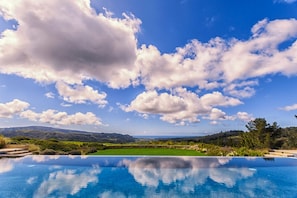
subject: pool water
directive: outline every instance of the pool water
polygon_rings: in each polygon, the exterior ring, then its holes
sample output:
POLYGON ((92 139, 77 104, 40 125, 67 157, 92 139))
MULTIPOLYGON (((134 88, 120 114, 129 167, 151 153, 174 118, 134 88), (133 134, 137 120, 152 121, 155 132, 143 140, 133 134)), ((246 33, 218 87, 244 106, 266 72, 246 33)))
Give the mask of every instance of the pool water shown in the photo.
POLYGON ((234 197, 238 198, 245 197, 285 197, 283 198, 297 197, 297 158, 237 158, 215 157, 142 157, 125 156, 113 157, 83 156, 29 156, 22 158, 10 159, 0 158, 0 198, 15 197, 99 197, 105 198, 144 197, 158 197, 162 198, 189 197, 234 197))

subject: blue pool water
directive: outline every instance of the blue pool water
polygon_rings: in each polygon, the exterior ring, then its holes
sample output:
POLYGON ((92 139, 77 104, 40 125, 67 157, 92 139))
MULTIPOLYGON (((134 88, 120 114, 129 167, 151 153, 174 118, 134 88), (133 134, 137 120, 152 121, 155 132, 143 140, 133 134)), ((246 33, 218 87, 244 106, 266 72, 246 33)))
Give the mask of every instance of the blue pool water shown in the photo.
POLYGON ((110 198, 139 197, 158 197, 162 198, 189 197, 234 197, 238 198, 245 197, 285 197, 283 198, 297 197, 297 159, 293 158, 236 158, 214 157, 127 157, 63 156, 43 156, 39 155, 13 159, 0 159, 0 197, 6 198, 11 197, 94 197, 110 198))

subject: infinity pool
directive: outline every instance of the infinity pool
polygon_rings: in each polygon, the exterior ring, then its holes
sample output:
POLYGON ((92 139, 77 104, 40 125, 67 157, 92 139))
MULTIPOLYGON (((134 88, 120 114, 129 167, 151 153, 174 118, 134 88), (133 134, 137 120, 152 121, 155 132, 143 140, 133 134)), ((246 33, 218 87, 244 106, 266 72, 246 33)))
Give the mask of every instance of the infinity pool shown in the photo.
POLYGON ((93 197, 111 198, 138 197, 158 197, 162 198, 189 197, 234 197, 238 198, 243 197, 285 197, 283 198, 297 197, 297 159, 293 158, 237 158, 215 157, 137 157, 123 156, 119 157, 71 156, 43 156, 39 155, 13 159, 0 159, 0 197, 6 198, 11 197, 82 197, 86 198, 93 197))

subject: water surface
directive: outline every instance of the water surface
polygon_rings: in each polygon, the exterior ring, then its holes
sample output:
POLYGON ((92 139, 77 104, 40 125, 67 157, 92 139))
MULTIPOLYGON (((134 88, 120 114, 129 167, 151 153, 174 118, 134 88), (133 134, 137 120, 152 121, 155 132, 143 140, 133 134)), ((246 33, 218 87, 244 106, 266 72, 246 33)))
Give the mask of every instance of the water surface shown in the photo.
POLYGON ((297 197, 297 159, 291 158, 237 158, 215 157, 138 157, 124 156, 118 157, 114 156, 110 157, 90 156, 44 156, 43 155, 12 159, 0 159, 0 197, 102 197, 106 198, 123 197, 168 197, 172 198, 177 197, 270 197, 297 197))

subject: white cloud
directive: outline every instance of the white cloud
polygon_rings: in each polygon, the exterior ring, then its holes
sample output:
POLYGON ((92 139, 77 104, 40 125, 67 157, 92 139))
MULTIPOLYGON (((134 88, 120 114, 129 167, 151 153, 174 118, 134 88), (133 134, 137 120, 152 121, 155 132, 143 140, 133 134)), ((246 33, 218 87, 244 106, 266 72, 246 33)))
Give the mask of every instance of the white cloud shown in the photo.
POLYGON ((226 118, 226 113, 219 109, 215 108, 213 108, 210 113, 208 117, 204 117, 207 119, 214 120, 212 121, 221 120, 225 120, 226 118))
POLYGON ((48 92, 44 95, 48 98, 53 98, 51 99, 55 98, 55 94, 51 92, 48 92))
POLYGON ((218 106, 235 106, 241 104, 240 100, 233 98, 224 96, 219 92, 214 92, 210 94, 207 94, 199 98, 195 93, 188 91, 184 88, 175 88, 171 94, 167 93, 157 93, 157 91, 147 91, 140 94, 127 106, 121 106, 122 109, 127 112, 135 111, 144 114, 157 114, 161 116, 160 119, 167 122, 177 124, 184 125, 187 123, 194 123, 200 121, 198 117, 202 115, 208 119, 230 119, 225 113, 218 109, 213 107, 218 106))
POLYGON ((297 48, 297 41, 293 42, 292 45, 282 50, 278 49, 279 45, 286 41, 297 37, 297 20, 295 19, 279 20, 269 21, 265 19, 256 23, 252 29, 253 34, 250 40, 244 41, 234 40, 229 49, 224 54, 221 65, 224 69, 224 78, 229 82, 239 79, 245 79, 262 76, 270 74, 280 73, 286 75, 297 75, 297 69, 295 66, 297 61, 297 57, 295 52, 297 48))
POLYGON ((297 110, 297 104, 293 104, 293 105, 286 106, 279 109, 286 111, 290 111, 297 110))
POLYGON ((223 40, 219 38, 215 38, 207 43, 202 43, 196 40, 193 40, 183 48, 177 48, 176 53, 168 54, 167 53, 161 54, 159 50, 154 46, 151 45, 147 46, 143 45, 138 51, 137 60, 137 65, 141 73, 141 81, 148 89, 159 88, 164 88, 168 89, 176 87, 187 86, 194 86, 198 85, 200 88, 213 89, 221 84, 217 82, 220 80, 221 69, 217 64, 221 57, 225 47, 225 44, 223 40))
POLYGON ((30 105, 29 103, 16 99, 13 100, 13 101, 5 103, 0 103, 0 118, 11 118, 15 115, 17 115, 19 114, 29 107, 30 105))
POLYGON ((244 81, 240 83, 233 83, 229 84, 223 89, 224 91, 225 92, 235 97, 242 98, 248 98, 254 96, 256 92, 254 88, 251 86, 255 86, 258 85, 258 81, 256 80, 252 80, 254 81, 244 81))
POLYGON ((17 30, 5 30, 2 34, 0 41, 0 72, 2 73, 19 75, 26 78, 31 78, 43 83, 50 83, 58 81, 62 77, 65 82, 72 84, 77 83, 81 83, 83 79, 87 79, 91 78, 106 83, 113 88, 126 87, 137 77, 133 67, 136 59, 137 41, 135 34, 139 31, 140 20, 124 13, 122 18, 112 17, 108 11, 106 15, 102 14, 97 15, 90 6, 90 0, 79 0, 75 1, 69 0, 61 1, 57 0, 45 1, 47 0, 39 1, 31 0, 25 1, 16 0, 14 1, 0 1, 0 13, 7 19, 15 19, 18 23, 17 30))
MULTIPOLYGON (((247 41, 234 39, 225 40, 220 38, 215 38, 206 43, 202 43, 197 40, 193 40, 188 44, 182 48, 177 48, 175 53, 167 53, 161 54, 157 47, 151 45, 147 46, 143 45, 138 51, 137 60, 136 64, 141 72, 141 83, 144 84, 147 90, 138 96, 124 109, 127 111, 136 111, 142 113, 153 114, 157 114, 161 116, 161 120, 171 123, 185 124, 185 122, 198 122, 200 115, 212 120, 224 117, 221 110, 212 108, 219 106, 236 106, 243 103, 237 98, 246 98, 251 97, 256 94, 254 87, 258 85, 258 81, 255 78, 278 73, 285 75, 297 75, 297 70, 296 66, 297 62, 296 50, 297 52, 297 41, 294 41, 283 49, 279 49, 279 45, 286 41, 292 41, 292 39, 297 38, 297 19, 289 19, 269 21, 267 18, 255 24, 251 29, 252 35, 247 41), (185 86, 191 87, 198 86, 199 89, 211 90, 217 88, 222 88, 225 93, 234 97, 229 97, 225 96, 220 92, 215 91, 199 97, 187 90, 186 98, 179 93, 170 94, 151 91, 154 89, 159 90, 163 89, 171 91, 185 86)), ((245 112, 238 112, 238 114, 233 116, 225 116, 228 120, 237 119, 248 121, 253 117, 245 112)))
POLYGON ((224 96, 219 92, 214 92, 212 93, 206 94, 201 97, 202 103, 206 105, 207 106, 236 106, 244 103, 241 102, 241 101, 235 98, 224 96))
POLYGON ((65 112, 58 112, 57 110, 49 109, 41 113, 37 113, 31 110, 28 110, 21 113, 20 114, 21 117, 24 118, 31 120, 31 121, 35 121, 43 123, 48 123, 54 125, 102 125, 100 118, 96 117, 96 115, 90 112, 85 113, 85 114, 80 112, 73 114, 69 115, 65 112))
POLYGON ((56 85, 58 92, 63 98, 66 102, 80 104, 85 103, 88 101, 90 101, 94 103, 99 105, 100 107, 104 107, 107 103, 106 99, 105 101, 106 96, 107 96, 105 92, 99 93, 98 91, 87 85, 83 86, 84 85, 77 85, 71 86, 61 81, 58 81, 56 85))
MULTIPOLYGON (((248 79, 273 74, 280 73, 284 75, 297 75, 297 69, 295 66, 297 62, 297 57, 295 52, 297 49, 297 41, 293 42, 284 49, 279 49, 278 46, 287 41, 291 41, 297 38, 297 19, 289 19, 269 21, 267 18, 255 24, 251 29, 252 35, 250 39, 246 40, 238 40, 234 38, 226 40, 219 38, 214 38, 205 44, 197 40, 193 40, 184 47, 177 48, 175 53, 167 53, 161 54, 157 47, 151 45, 147 46, 143 45, 138 51, 137 60, 137 65, 141 73, 141 82, 149 89, 157 88, 160 89, 169 89, 182 86, 188 86, 192 87, 197 86, 201 89, 212 89, 227 86, 235 82, 240 85, 248 79)), ((252 87, 247 86, 240 90, 235 90, 230 93, 236 95, 243 97, 249 97, 256 93, 252 87)), ((257 86, 255 82, 249 86, 257 86)))
POLYGON ((177 94, 173 95, 174 94, 163 93, 159 94, 155 91, 147 91, 140 94, 127 106, 121 108, 127 112, 132 111, 136 111, 143 114, 157 114, 161 115, 161 120, 171 123, 177 123, 182 125, 186 122, 199 122, 199 119, 197 117, 199 113, 209 111, 203 107, 198 97, 194 93, 186 92, 186 90, 180 89, 177 94))
POLYGON ((71 107, 72 105, 73 104, 65 103, 64 103, 59 104, 63 107, 71 107))
MULTIPOLYGON (((100 93, 92 87, 83 84, 84 80, 89 79, 102 82, 113 88, 126 88, 131 85, 143 84, 146 90, 138 96, 127 106, 122 108, 126 111, 136 111, 143 115, 158 114, 163 121, 183 125, 187 123, 199 122, 199 115, 211 119, 222 118, 223 111, 214 107, 223 106, 235 106, 243 103, 237 98, 248 98, 256 94, 254 87, 258 85, 257 80, 249 80, 271 74, 297 75, 297 40, 297 19, 272 20, 264 19, 255 24, 251 29, 251 37, 246 40, 239 40, 235 38, 224 39, 219 37, 213 38, 204 43, 198 40, 194 39, 184 46, 176 48, 174 53, 161 53, 157 47, 152 45, 143 45, 137 49, 137 39, 136 35, 140 30, 141 20, 131 15, 124 14, 121 18, 113 16, 112 12, 106 10, 104 14, 97 14, 90 6, 90 0, 40 1, 31 0, 23 1, 0 1, 0 14, 7 19, 15 19, 18 23, 17 30, 6 30, 1 34, 0 45, 0 73, 17 75, 44 83, 56 83, 56 88, 65 101, 71 103, 84 103, 91 102, 103 107, 107 104, 105 92, 100 93), (200 90, 211 91, 199 98, 195 93, 179 87, 196 87, 200 90), (280 45, 290 40, 288 47, 279 49, 280 45), (168 92, 162 93, 158 91, 163 89, 168 92), (223 93, 215 91, 222 88, 223 93), (232 96, 228 97, 222 93, 232 96), (60 81, 63 76, 63 82, 60 81)), ((40 121, 39 114, 27 112, 28 116, 40 121)), ((249 119, 249 115, 240 113, 236 116, 245 120, 249 119)), ((13 113, 5 112, 0 115, 10 117, 13 113)), ((64 113, 56 112, 52 115, 63 117, 64 113)), ((294 0, 283 0, 291 4, 294 0)), ((46 97, 53 97, 48 92, 46 97)))
MULTIPOLYGON (((69 0, 61 2, 57 0, 37 2, 33 0, 23 1, 16 0, 0 2, 1 13, 7 19, 16 19, 19 23, 17 30, 7 30, 3 32, 0 41, 0 49, 5 49, 0 52, 0 73, 15 74, 28 78, 33 78, 40 82, 57 82, 62 75, 67 84, 79 84, 85 79, 93 79, 105 83, 113 88, 126 87, 140 83, 144 84, 147 89, 162 88, 168 89, 187 86, 197 86, 201 89, 212 89, 224 86, 235 81, 240 81, 269 74, 280 73, 286 75, 297 75, 297 70, 295 66, 297 61, 296 53, 297 43, 293 42, 284 49, 278 49, 279 44, 297 38, 297 19, 287 19, 270 21, 265 19, 255 24, 251 29, 252 36, 247 40, 238 40, 234 38, 224 39, 217 37, 203 43, 195 39, 183 47, 177 47, 175 53, 161 53, 157 47, 150 45, 142 45, 138 50, 136 34, 140 31, 141 20, 123 13, 123 18, 114 17, 112 13, 108 11, 104 14, 97 15, 92 9, 88 0, 73 1, 69 0), (26 9, 29 5, 30 11, 26 9)), ((233 94, 248 98, 255 93, 250 86, 241 90, 234 90, 233 94)))
POLYGON ((214 120, 209 123, 212 125, 218 125, 220 123, 218 121, 214 120))
POLYGON ((249 114, 246 112, 238 112, 236 116, 236 118, 246 122, 248 122, 254 119, 253 115, 249 114))

